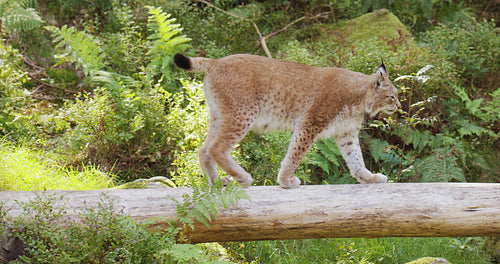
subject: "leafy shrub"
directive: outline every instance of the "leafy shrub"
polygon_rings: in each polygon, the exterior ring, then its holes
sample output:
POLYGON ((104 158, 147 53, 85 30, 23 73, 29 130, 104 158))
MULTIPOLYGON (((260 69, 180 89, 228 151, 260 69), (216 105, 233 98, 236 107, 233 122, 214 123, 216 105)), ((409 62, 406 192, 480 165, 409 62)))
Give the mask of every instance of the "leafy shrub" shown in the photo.
POLYGON ((193 82, 191 83, 185 80, 181 80, 183 88, 182 92, 174 95, 171 99, 171 106, 166 120, 169 130, 169 139, 175 144, 175 160, 172 162, 176 169, 170 173, 178 186, 183 186, 191 184, 193 182, 199 183, 203 176, 199 165, 198 156, 198 150, 201 146, 205 138, 206 132, 208 128, 207 124, 208 120, 208 112, 204 97, 202 88, 200 83, 193 82))
MULTIPOLYGON (((60 29, 53 27, 48 27, 52 32, 58 47, 65 49, 67 55, 59 57, 65 61, 74 62, 77 68, 81 68, 86 76, 88 84, 97 85, 92 94, 83 94, 50 119, 61 121, 61 131, 64 135, 59 141, 61 146, 77 157, 77 161, 82 159, 101 164, 106 169, 126 169, 124 178, 135 178, 134 169, 128 166, 144 166, 144 162, 156 173, 168 173, 169 168, 162 168, 161 162, 169 163, 173 152, 166 120, 167 104, 170 94, 164 90, 164 76, 171 78, 171 65, 166 63, 173 54, 183 48, 189 39, 179 34, 180 30, 179 25, 172 24, 173 19, 167 20, 168 16, 158 8, 150 8, 150 25, 152 33, 145 46, 151 48, 149 55, 150 63, 136 66, 141 71, 130 76, 117 73, 130 71, 115 70, 105 65, 110 56, 103 51, 113 52, 108 45, 104 50, 99 41, 82 31, 64 26, 60 29), (136 163, 140 159, 142 163, 136 163), (131 175, 126 171, 132 171, 131 175)), ((123 23, 124 33, 116 33, 112 35, 127 40, 129 44, 138 44, 132 41, 133 36, 139 35, 139 28, 123 23)), ((123 22, 131 20, 129 11, 123 6, 123 22)), ((128 58, 136 62, 138 57, 135 49, 128 58)), ((117 49, 129 55, 124 46, 117 49)))
POLYGON ((24 243, 26 247, 24 252, 16 263, 117 263, 121 262, 134 263, 150 263, 161 260, 154 254, 172 245, 174 241, 171 233, 163 233, 147 231, 146 226, 135 222, 127 216, 116 214, 112 203, 104 197, 97 207, 91 207, 80 212, 79 223, 67 220, 64 208, 57 209, 55 205, 62 202, 62 198, 52 196, 47 199, 37 198, 23 205, 24 214, 20 217, 13 220, 13 234, 19 237, 24 243))
POLYGON ((147 223, 138 223, 129 217, 118 213, 111 200, 105 194, 95 207, 87 207, 78 212, 78 218, 68 219, 64 198, 52 194, 46 197, 38 196, 25 203, 20 203, 24 214, 12 220, 5 212, 2 204, 0 204, 0 232, 9 232, 9 236, 19 238, 24 244, 23 254, 12 263, 202 263, 232 263, 227 261, 218 260, 210 254, 206 247, 199 245, 176 244, 176 239, 182 239, 182 231, 186 228, 192 228, 195 221, 207 224, 216 217, 219 206, 226 207, 240 199, 248 199, 248 196, 241 187, 235 183, 231 183, 227 187, 223 187, 221 181, 217 181, 213 187, 205 186, 193 188, 193 194, 184 196, 182 202, 178 202, 177 209, 179 216, 179 221, 172 221, 170 230, 156 230, 149 228, 147 223))
POLYGON ((500 36, 494 21, 484 21, 480 22, 472 21, 467 21, 461 23, 441 25, 432 30, 421 34, 420 39, 443 57, 456 65, 457 72, 462 81, 468 85, 465 86, 473 85, 491 90, 498 82, 498 72, 500 68, 500 63, 498 59, 500 55, 500 36))
POLYGON ((28 73, 21 69, 22 61, 22 56, 17 50, 12 48, 4 43, 3 37, 0 41, 0 135, 8 135, 9 139, 16 140, 31 137, 36 129, 29 121, 29 117, 26 113, 30 111, 32 101, 29 97, 29 92, 21 87, 29 80, 28 73))

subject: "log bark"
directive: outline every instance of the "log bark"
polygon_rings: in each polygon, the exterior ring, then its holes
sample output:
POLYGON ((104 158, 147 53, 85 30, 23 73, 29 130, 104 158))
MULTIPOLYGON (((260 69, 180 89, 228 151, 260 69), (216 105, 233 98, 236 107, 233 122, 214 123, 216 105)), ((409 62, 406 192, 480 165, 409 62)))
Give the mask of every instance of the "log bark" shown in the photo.
MULTIPOLYGON (((255 186, 245 188, 252 201, 242 200, 225 210, 221 209, 216 219, 209 228, 197 222, 195 229, 185 234, 193 242, 272 240, 347 237, 432 237, 489 236, 500 236, 500 184, 472 183, 396 183, 392 184, 302 186, 296 189, 287 190, 276 186, 255 186)), ((182 200, 183 194, 191 192, 189 188, 70 191, 22 192, 0 192, 0 200, 9 217, 15 217, 23 212, 18 202, 26 202, 36 196, 56 195, 64 197, 58 206, 65 204, 65 209, 70 217, 78 214, 82 209, 97 205, 103 198, 103 193, 114 202, 115 209, 139 221, 154 220, 157 227, 168 228, 167 219, 176 219, 176 204, 171 198, 182 200)))

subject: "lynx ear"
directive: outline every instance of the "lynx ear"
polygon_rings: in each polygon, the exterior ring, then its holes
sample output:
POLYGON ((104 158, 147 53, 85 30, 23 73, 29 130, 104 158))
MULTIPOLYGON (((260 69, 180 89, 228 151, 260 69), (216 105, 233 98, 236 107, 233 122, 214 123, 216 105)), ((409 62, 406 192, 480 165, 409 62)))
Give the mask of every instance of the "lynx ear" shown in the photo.
POLYGON ((378 68, 376 72, 378 75, 378 72, 381 76, 388 77, 388 75, 387 71, 383 62, 383 61, 382 59, 382 63, 378 68))

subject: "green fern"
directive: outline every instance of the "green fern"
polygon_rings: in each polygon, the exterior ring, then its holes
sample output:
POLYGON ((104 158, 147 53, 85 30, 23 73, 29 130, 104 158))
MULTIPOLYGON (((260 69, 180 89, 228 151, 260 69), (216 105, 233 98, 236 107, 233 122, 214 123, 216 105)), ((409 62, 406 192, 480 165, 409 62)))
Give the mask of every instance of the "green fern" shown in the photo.
POLYGON ((432 154, 424 159, 418 161, 415 165, 415 171, 421 175, 421 181, 426 182, 449 182, 453 181, 466 182, 465 176, 463 170, 459 166, 457 162, 457 154, 455 149, 451 147, 442 147, 434 150, 432 154))
POLYGON ((27 1, 17 0, 19 1, 5 0, 0 0, 0 19, 4 27, 9 31, 15 33, 22 31, 29 31, 40 28, 43 22, 43 20, 35 9, 30 7, 27 1))
POLYGON ((182 203, 174 199, 177 204, 177 214, 179 219, 179 223, 184 227, 194 228, 194 221, 200 222, 208 227, 210 222, 214 221, 219 211, 219 205, 226 209, 232 204, 241 199, 245 199, 250 200, 250 199, 246 192, 242 189, 240 185, 234 182, 229 183, 226 187, 224 187, 221 180, 217 179, 213 186, 193 187, 193 191, 191 195, 185 194, 182 203))
POLYGON ((500 120, 500 88, 498 88, 498 89, 491 93, 492 100, 487 102, 486 106, 482 108, 487 112, 487 113, 489 117, 490 121, 494 121, 499 122, 500 120))
POLYGON ((323 182, 327 184, 341 184, 354 183, 354 178, 350 177, 349 171, 336 144, 335 140, 332 138, 321 140, 314 144, 313 148, 307 155, 306 162, 313 165, 317 166, 326 173, 318 175, 320 182, 323 182))
POLYGON ((330 174, 332 170, 331 170, 333 166, 337 167, 341 166, 341 162, 342 156, 338 148, 334 139, 332 138, 319 141, 315 144, 317 151, 311 152, 308 160, 310 164, 313 164, 319 167, 323 170, 328 174, 330 174))
POLYGON ((454 89, 455 93, 462 101, 465 105, 465 108, 474 116, 479 118, 484 121, 489 122, 500 121, 500 88, 496 90, 490 94, 492 99, 492 100, 484 103, 484 99, 476 99, 472 100, 468 95, 465 90, 465 89, 455 84, 454 89))
POLYGON ((147 55, 152 58, 151 66, 160 68, 164 74, 169 73, 166 70, 171 63, 173 55, 187 48, 189 46, 185 43, 191 40, 184 35, 178 35, 182 30, 179 24, 172 24, 175 22, 175 18, 170 18, 171 15, 164 12, 159 8, 149 6, 149 11, 148 26, 152 34, 147 38, 153 40, 152 46, 147 55))
POLYGON ((61 63, 67 60, 76 64, 77 68, 81 67, 85 75, 92 78, 96 72, 104 68, 103 57, 101 53, 100 48, 96 41, 89 36, 73 27, 68 28, 65 24, 61 29, 53 26, 47 26, 46 29, 52 32, 52 37, 54 37, 54 42, 57 43, 56 48, 65 48, 66 54, 61 57, 61 63))

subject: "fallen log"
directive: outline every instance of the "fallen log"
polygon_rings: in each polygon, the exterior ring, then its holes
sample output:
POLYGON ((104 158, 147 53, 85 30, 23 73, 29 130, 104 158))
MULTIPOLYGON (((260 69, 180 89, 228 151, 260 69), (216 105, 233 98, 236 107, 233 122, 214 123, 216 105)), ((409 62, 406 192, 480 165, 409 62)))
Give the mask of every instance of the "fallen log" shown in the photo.
MULTIPOLYGON (((216 219, 208 227, 197 222, 194 229, 185 235, 193 242, 272 240, 347 237, 431 237, 500 236, 500 184, 472 183, 396 183, 394 184, 301 186, 297 189, 283 189, 277 186, 255 186, 244 188, 252 201, 242 200, 226 209, 221 209, 216 219)), ((10 218, 23 214, 19 202, 26 202, 37 196, 55 195, 64 197, 57 206, 64 205, 69 217, 75 216, 85 208, 96 206, 103 198, 103 194, 113 201, 116 210, 139 221, 154 220, 153 226, 169 227, 167 219, 176 219, 176 204, 171 198, 181 201, 183 195, 191 192, 190 188, 168 188, 164 189, 139 189, 117 190, 25 192, 0 192, 0 202, 10 218)))

